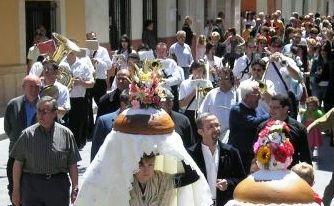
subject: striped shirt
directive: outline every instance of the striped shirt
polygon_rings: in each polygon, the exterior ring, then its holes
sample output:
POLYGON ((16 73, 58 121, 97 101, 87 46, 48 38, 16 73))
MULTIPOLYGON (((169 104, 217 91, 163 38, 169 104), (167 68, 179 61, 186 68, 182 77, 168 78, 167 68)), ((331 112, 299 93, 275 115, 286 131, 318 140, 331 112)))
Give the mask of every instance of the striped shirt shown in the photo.
POLYGON ((72 132, 67 128, 55 122, 53 129, 48 132, 38 123, 29 127, 23 131, 19 139, 14 146, 10 154, 11 157, 19 161, 23 164, 23 171, 28 173, 39 174, 50 174, 65 173, 69 172, 70 166, 81 160, 80 155, 74 140, 72 132))

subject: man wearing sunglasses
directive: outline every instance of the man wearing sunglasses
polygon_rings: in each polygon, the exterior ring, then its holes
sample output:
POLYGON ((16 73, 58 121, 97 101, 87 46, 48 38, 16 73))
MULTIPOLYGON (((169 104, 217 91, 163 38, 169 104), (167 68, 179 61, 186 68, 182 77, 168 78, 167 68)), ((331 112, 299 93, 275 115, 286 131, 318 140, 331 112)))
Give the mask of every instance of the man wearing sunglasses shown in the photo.
POLYGON ((250 78, 251 74, 250 69, 251 65, 254 60, 254 52, 255 54, 257 47, 256 42, 254 39, 250 39, 246 42, 245 46, 246 46, 245 50, 245 54, 237 59, 235 62, 233 70, 233 73, 236 78, 237 82, 236 83, 238 84, 243 81, 250 78))
POLYGON ((269 57, 269 62, 266 69, 264 76, 264 80, 270 80, 275 83, 275 93, 278 94, 289 97, 290 101, 291 101, 290 114, 293 118, 297 118, 297 104, 296 95, 292 91, 291 85, 293 80, 302 81, 302 74, 300 70, 293 59, 283 55, 282 52, 283 42, 277 35, 271 38, 271 43, 269 47, 271 54, 269 57))

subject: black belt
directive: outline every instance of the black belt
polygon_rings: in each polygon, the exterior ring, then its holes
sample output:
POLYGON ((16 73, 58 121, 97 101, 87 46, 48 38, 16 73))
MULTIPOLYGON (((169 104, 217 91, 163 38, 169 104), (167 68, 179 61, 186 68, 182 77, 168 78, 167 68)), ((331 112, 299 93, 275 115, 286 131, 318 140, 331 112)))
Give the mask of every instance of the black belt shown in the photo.
POLYGON ((26 175, 38 177, 49 180, 49 179, 62 177, 67 177, 67 173, 63 173, 49 174, 43 174, 27 173, 23 173, 26 175))

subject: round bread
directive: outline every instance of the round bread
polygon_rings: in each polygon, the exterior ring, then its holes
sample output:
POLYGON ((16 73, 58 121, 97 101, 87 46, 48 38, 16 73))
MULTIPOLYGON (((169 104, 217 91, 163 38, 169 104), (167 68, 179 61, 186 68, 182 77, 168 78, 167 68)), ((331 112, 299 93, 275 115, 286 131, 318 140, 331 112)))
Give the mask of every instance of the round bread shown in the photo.
POLYGON ((160 135, 165 134, 172 133, 174 129, 174 123, 169 114, 162 110, 158 110, 152 108, 148 109, 129 109, 122 112, 116 119, 113 127, 115 131, 131 134, 154 135, 160 135))
POLYGON ((300 204, 313 203, 313 190, 306 182, 293 172, 285 172, 278 175, 272 172, 259 171, 248 177, 242 181, 238 184, 234 191, 234 199, 238 201, 243 202, 258 204, 270 204, 274 203, 279 204, 293 204, 298 203, 300 204), (260 180, 256 178, 258 177, 269 176, 271 173, 274 180, 260 180))

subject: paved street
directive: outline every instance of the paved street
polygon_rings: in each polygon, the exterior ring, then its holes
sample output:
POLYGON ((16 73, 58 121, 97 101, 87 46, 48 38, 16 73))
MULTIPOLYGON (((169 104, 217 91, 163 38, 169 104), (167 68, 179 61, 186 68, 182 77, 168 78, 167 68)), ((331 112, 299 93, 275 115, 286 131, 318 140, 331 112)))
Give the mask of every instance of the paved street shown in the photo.
MULTIPOLYGON (((321 197, 325 188, 331 178, 331 172, 334 168, 334 148, 328 146, 328 138, 324 138, 324 143, 323 147, 319 150, 319 160, 316 162, 314 162, 314 166, 317 168, 315 176, 315 182, 314 189, 321 197)), ((10 205, 6 187, 7 185, 6 168, 6 164, 8 156, 8 152, 9 141, 6 137, 3 130, 3 116, 0 119, 0 149, 1 153, 0 160, 0 206, 5 206, 10 205)), ((79 182, 82 182, 82 176, 86 169, 89 164, 91 143, 89 142, 85 147, 80 153, 83 160, 79 164, 79 174, 80 172, 79 182)), ((334 206, 334 202, 331 204, 334 206)))

